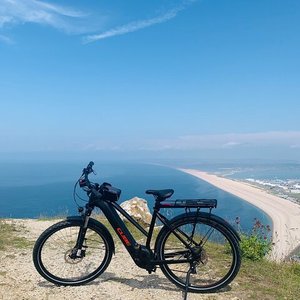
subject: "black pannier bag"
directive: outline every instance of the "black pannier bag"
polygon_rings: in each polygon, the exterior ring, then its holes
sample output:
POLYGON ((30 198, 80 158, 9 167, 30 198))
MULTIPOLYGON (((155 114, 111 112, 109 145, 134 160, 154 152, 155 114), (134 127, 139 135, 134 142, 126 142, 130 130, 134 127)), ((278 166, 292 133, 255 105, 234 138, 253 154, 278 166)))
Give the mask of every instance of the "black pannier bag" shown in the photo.
POLYGON ((121 193, 121 190, 112 186, 108 183, 103 183, 100 188, 100 189, 103 199, 110 201, 118 201, 119 198, 121 193))

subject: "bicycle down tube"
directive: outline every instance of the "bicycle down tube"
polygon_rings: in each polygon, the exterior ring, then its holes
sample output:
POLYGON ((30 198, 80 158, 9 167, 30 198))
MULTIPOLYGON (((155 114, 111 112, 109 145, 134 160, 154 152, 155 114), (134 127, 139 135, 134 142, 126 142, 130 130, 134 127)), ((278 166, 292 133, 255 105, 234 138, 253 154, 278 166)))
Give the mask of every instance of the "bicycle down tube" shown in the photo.
MULTIPOLYGON (((138 244, 127 228, 125 224, 120 217, 116 211, 117 210, 112 207, 112 202, 101 201, 97 201, 97 207, 99 207, 102 211, 118 236, 132 257, 134 258, 138 245, 138 244)), ((144 230, 141 232, 145 234, 144 230)))
MULTIPOLYGON (((137 243, 125 224, 116 211, 117 210, 123 215, 141 232, 147 237, 146 248, 151 251, 150 244, 154 229, 155 222, 157 218, 165 225, 169 227, 168 223, 165 221, 168 220, 155 209, 153 215, 149 230, 149 232, 145 231, 125 210, 120 207, 117 203, 104 201, 101 201, 97 201, 97 205, 103 212, 107 219, 110 223, 116 233, 130 254, 132 258, 136 258, 138 255, 137 251, 141 245, 137 243)), ((156 265, 161 264, 185 263, 190 262, 190 259, 185 259, 173 261, 174 260, 159 260, 155 259, 151 261, 156 265)), ((184 241, 180 235, 170 228, 172 232, 187 248, 191 250, 191 246, 185 241, 184 241)), ((180 233, 190 239, 185 233, 181 232, 180 233)), ((195 243, 194 241, 191 242, 195 243)))

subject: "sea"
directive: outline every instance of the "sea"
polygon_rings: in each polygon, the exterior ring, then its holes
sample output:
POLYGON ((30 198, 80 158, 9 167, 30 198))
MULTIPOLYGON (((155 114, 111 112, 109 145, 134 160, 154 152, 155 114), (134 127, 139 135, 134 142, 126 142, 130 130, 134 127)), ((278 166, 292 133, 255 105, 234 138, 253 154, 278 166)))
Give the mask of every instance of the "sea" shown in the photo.
MULTIPOLYGON (((238 217, 241 226, 244 231, 250 231, 257 219, 263 224, 272 226, 271 220, 264 212, 245 201, 213 186, 208 183, 176 169, 179 165, 169 165, 129 162, 95 162, 94 168, 97 173, 90 176, 91 181, 100 183, 107 182, 122 190, 119 202, 121 203, 136 196, 147 200, 150 210, 152 210, 154 202, 152 196, 144 194, 146 189, 162 189, 171 188, 176 191, 171 199, 191 199, 210 198, 219 200, 217 208, 213 209, 213 213, 222 217, 234 225, 238 217)), ((77 162, 24 162, 20 163, 6 162, 0 162, 0 218, 43 218, 73 215, 77 215, 77 206, 74 201, 73 196, 74 184, 78 179, 85 164, 77 162)), ((247 165, 237 164, 181 164, 180 167, 189 167, 206 171, 234 179, 272 180, 276 179, 287 180, 300 178, 300 164, 294 164, 251 164, 247 165)), ((170 209, 164 213, 171 217, 183 211, 170 209)), ((78 204, 84 206, 86 197, 78 191, 82 199, 77 199, 78 204)))

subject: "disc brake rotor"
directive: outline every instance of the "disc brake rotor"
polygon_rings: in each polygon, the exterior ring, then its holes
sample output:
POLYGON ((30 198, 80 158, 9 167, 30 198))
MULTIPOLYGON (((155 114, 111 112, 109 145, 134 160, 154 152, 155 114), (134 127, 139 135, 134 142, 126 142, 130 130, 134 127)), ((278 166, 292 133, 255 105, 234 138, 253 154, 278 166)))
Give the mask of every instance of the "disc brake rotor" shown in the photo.
POLYGON ((72 264, 76 264, 81 262, 83 258, 84 257, 80 257, 72 258, 69 256, 72 254, 72 250, 74 249, 69 249, 71 250, 67 250, 64 255, 64 259, 66 263, 72 264))

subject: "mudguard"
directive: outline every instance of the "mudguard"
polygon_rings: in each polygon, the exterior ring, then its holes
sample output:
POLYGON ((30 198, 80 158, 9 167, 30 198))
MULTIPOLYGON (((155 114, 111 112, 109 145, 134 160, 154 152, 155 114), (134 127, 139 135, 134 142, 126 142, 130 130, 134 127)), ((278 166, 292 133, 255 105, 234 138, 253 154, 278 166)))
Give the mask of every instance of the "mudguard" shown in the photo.
MULTIPOLYGON (((106 227, 100 222, 90 217, 88 225, 89 224, 91 224, 99 228, 99 229, 103 234, 106 238, 112 249, 114 254, 115 254, 115 245, 112 237, 110 233, 106 227)), ((84 222, 84 218, 81 216, 70 216, 66 218, 68 219, 66 220, 71 221, 84 222)))

